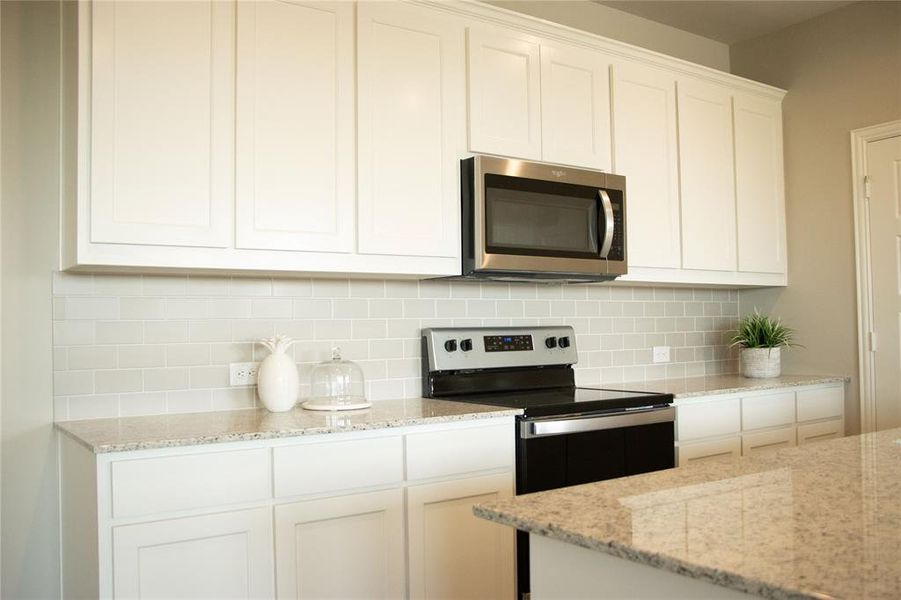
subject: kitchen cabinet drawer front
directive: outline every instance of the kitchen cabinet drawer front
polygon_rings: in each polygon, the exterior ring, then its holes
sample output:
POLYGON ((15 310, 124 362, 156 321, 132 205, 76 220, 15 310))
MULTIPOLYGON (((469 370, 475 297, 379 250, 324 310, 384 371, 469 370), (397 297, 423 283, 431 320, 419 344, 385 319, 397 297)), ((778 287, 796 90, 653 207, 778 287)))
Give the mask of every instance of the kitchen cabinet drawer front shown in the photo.
POLYGON ((742 429, 749 430, 793 424, 795 420, 795 394, 791 391, 782 393, 742 398, 742 429))
POLYGON ((275 506, 275 537, 278 598, 403 598, 405 594, 404 494, 402 489, 393 489, 275 506))
POLYGON ((737 397, 733 399, 722 399, 681 405, 677 406, 677 440, 688 440, 732 434, 741 431, 741 418, 740 401, 737 397))
POLYGON ((269 508, 255 509, 113 527, 113 578, 116 598, 174 599, 179 598, 272 598, 274 592, 273 571, 272 516, 269 508))
POLYGON ((414 434, 406 436, 407 464, 407 479, 412 480, 446 476, 477 471, 512 467, 514 458, 514 445, 515 441, 513 425, 504 425, 414 434))
POLYGON ((799 445, 841 437, 844 435, 844 423, 842 418, 820 422, 803 424, 799 424, 797 428, 797 439, 799 445))
POLYGON ((808 421, 843 416, 844 395, 842 386, 830 387, 806 390, 798 392, 797 397, 798 407, 797 411, 798 421, 808 421))
POLYGON ((683 466, 692 462, 710 459, 715 459, 727 457, 740 457, 742 450, 742 442, 740 437, 736 436, 719 440, 696 442, 688 444, 680 444, 677 449, 678 466, 683 466))
POLYGON ((337 442, 314 443, 274 448, 273 454, 274 488, 276 497, 282 497, 322 493, 399 483, 403 480, 403 447, 401 436, 337 442))
POLYGON ((763 452, 771 451, 796 445, 796 433, 794 425, 783 428, 772 430, 749 433, 742 435, 742 455, 746 456, 763 452))
POLYGON ((112 488, 112 511, 115 519, 265 500, 270 498, 270 450, 261 448, 243 451, 209 453, 119 461, 111 464, 112 488))

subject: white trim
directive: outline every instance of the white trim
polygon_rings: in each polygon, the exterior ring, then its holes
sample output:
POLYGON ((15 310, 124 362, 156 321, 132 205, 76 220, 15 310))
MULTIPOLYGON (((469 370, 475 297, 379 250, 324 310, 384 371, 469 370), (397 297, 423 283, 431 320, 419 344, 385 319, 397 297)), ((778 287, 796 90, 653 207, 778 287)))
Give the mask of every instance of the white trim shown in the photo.
POLYGON ((868 205, 865 200, 866 193, 864 179, 867 174, 867 144, 884 139, 901 135, 901 119, 881 124, 850 131, 852 158, 852 185, 855 233, 855 246, 858 324, 859 381, 860 419, 862 434, 876 429, 875 414, 875 367, 869 343, 869 335, 873 321, 871 254, 870 250, 868 205))

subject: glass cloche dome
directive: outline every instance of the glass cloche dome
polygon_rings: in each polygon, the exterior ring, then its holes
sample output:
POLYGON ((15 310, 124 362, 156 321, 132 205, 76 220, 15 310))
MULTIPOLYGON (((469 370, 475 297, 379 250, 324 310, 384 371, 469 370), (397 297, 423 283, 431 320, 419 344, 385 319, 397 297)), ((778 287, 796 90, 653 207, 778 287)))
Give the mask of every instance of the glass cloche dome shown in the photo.
POLYGON ((372 406, 365 397, 364 375, 361 368, 355 362, 343 360, 340 355, 340 348, 334 347, 332 351, 332 358, 317 365, 313 369, 311 375, 311 397, 302 404, 303 408, 310 410, 322 410, 331 411, 363 409, 372 406))

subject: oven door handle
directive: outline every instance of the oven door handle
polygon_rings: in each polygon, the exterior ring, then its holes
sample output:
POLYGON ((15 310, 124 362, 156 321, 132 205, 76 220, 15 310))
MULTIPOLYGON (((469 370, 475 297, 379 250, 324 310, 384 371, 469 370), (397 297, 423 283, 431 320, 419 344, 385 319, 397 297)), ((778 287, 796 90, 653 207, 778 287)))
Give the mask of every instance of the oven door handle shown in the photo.
POLYGON ((654 407, 624 411, 600 416, 591 416, 563 419, 545 419, 532 421, 522 420, 520 427, 520 434, 523 439, 621 428, 667 422, 673 422, 675 417, 675 409, 671 406, 654 407))
POLYGON ((604 237, 600 253, 601 258, 607 258, 611 249, 614 235, 614 214, 611 201, 608 192, 602 189, 598 191, 605 217, 604 237))

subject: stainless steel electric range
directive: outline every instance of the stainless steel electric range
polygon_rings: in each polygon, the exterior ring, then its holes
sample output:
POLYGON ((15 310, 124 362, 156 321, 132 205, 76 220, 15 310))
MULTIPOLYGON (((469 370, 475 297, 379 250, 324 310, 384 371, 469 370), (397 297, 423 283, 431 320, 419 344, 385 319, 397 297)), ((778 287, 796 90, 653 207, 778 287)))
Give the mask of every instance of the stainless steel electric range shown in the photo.
MULTIPOLYGON (((567 326, 468 328, 434 328, 422 330, 423 397, 524 409, 524 414, 517 418, 515 434, 516 442, 516 494, 524 494, 674 467, 674 412, 672 395, 628 390, 576 387, 573 368, 578 359, 573 329, 567 326)), ((519 598, 529 594, 528 537, 520 531, 517 535, 517 581, 519 598)))

